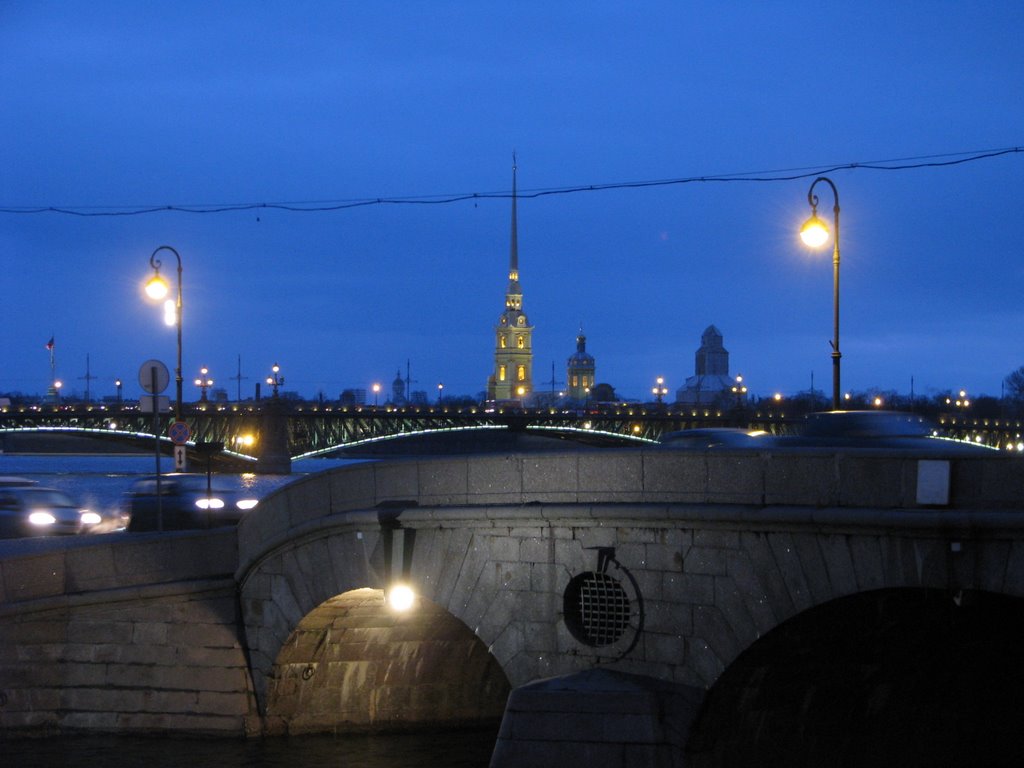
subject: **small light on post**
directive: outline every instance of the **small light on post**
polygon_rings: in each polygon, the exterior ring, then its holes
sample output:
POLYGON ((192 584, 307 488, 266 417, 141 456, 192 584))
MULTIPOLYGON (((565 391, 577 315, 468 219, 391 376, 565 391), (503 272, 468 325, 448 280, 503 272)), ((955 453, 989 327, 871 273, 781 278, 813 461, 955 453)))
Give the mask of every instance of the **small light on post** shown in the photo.
POLYGON ((209 376, 207 367, 202 367, 200 370, 200 377, 195 379, 195 385, 201 389, 201 402, 207 402, 208 399, 207 394, 207 389, 213 386, 214 382, 209 376))
POLYGON ((664 385, 664 377, 658 376, 656 379, 656 383, 651 392, 655 395, 655 399, 658 404, 662 404, 664 396, 668 393, 668 389, 664 385))
POLYGON ((275 363, 272 367, 272 376, 267 377, 266 382, 268 385, 272 386, 272 391, 274 399, 278 397, 278 390, 280 385, 283 385, 285 380, 283 376, 279 376, 280 366, 275 363))

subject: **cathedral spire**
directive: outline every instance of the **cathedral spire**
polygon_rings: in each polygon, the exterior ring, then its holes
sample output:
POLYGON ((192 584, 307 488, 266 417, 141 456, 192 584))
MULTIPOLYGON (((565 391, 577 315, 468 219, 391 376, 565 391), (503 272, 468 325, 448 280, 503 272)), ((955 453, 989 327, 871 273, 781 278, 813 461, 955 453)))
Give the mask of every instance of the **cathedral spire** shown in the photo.
POLYGON ((517 193, 517 166, 515 153, 513 153, 513 176, 508 289, 505 296, 505 307, 495 328, 495 362, 494 373, 488 378, 488 400, 525 400, 533 393, 532 366, 533 361, 532 344, 532 328, 523 310, 523 295, 518 272, 517 193))
POLYGON ((513 151, 513 173, 512 196, 511 219, 510 252, 510 259, 509 278, 510 282, 518 282, 518 250, 517 227, 517 172, 516 153, 513 151))

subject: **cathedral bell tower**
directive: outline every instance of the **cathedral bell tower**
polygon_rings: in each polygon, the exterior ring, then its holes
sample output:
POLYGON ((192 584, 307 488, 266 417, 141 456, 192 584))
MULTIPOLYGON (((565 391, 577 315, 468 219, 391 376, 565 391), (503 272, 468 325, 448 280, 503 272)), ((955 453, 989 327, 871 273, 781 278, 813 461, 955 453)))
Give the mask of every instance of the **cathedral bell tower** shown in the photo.
POLYGON ((532 371, 532 327, 522 309, 523 298, 519 280, 517 232, 517 168, 513 154, 513 173, 509 281, 505 299, 505 307, 494 329, 496 344, 494 358, 494 370, 488 380, 488 400, 524 400, 533 392, 532 371))

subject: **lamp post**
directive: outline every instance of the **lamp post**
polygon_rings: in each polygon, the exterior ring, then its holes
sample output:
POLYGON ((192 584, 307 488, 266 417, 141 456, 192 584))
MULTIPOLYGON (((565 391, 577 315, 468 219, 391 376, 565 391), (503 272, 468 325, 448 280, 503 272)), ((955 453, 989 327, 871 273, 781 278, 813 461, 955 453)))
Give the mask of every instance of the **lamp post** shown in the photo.
POLYGON ((652 389, 652 393, 655 395, 656 403, 661 404, 665 395, 667 394, 668 390, 664 385, 664 378, 660 376, 656 378, 656 385, 652 389))
POLYGON ((743 379, 742 375, 737 375, 735 379, 735 383, 731 388, 736 397, 736 407, 741 409, 743 400, 747 393, 747 386, 743 383, 743 379))
POLYGON ((116 402, 119 407, 123 404, 123 398, 122 394, 123 386, 123 382, 119 379, 115 380, 116 394, 116 402))
POLYGON ((381 390, 381 385, 378 383, 374 383, 372 386, 372 390, 374 394, 374 407, 378 407, 379 401, 379 394, 381 390))
POLYGON ((811 216, 800 229, 800 236, 804 243, 814 248, 824 245, 829 235, 828 227, 817 215, 818 196, 814 194, 815 186, 820 182, 826 182, 831 188, 834 196, 833 267, 833 314, 834 338, 830 343, 832 347, 833 393, 833 410, 840 410, 840 363, 841 355, 839 343, 839 280, 840 258, 839 231, 839 215, 840 209, 838 192, 834 183, 828 177, 817 177, 808 191, 808 200, 812 208, 811 216))
MULTIPOLYGON (((154 271, 153 277, 146 283, 145 290, 148 296, 155 300, 165 299, 170 289, 166 279, 160 275, 161 260, 157 258, 157 254, 164 249, 173 253, 177 261, 177 293, 176 300, 173 304, 173 314, 169 310, 165 315, 165 319, 177 327, 177 354, 175 374, 176 394, 175 414, 178 421, 182 418, 182 265, 180 254, 173 248, 165 244, 156 248, 149 258, 150 265, 154 271)), ((170 310, 171 300, 168 300, 166 307, 170 310)))
POLYGON ((267 377, 266 382, 267 384, 272 386, 272 393, 274 398, 278 397, 278 387, 283 384, 285 380, 283 376, 279 376, 280 367, 276 362, 272 367, 272 376, 267 377))
POLYGON ((213 386, 214 382, 208 375, 208 368, 204 366, 200 370, 200 377, 195 379, 195 385, 199 387, 201 391, 200 402, 207 402, 207 389, 213 386))
POLYGON ((438 386, 438 406, 441 407, 443 400, 443 394, 444 384, 439 382, 437 386, 438 386))

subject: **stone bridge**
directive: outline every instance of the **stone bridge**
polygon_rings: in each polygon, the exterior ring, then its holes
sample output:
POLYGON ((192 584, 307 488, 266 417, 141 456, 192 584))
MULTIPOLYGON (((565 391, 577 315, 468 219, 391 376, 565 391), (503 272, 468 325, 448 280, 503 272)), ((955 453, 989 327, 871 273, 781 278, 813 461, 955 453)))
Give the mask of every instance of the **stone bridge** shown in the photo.
POLYGON ((972 764, 980 755, 1021 757, 1020 728, 1024 721, 1024 464, 1014 457, 916 457, 904 453, 795 451, 774 453, 624 449, 365 463, 300 479, 265 500, 235 531, 103 537, 94 541, 8 543, 0 565, 0 728, 7 733, 77 730, 274 734, 433 726, 503 720, 492 766, 553 765, 583 758, 594 765, 767 765, 793 761, 846 765, 885 762, 972 764), (416 593, 412 609, 399 613, 385 600, 401 582, 416 593))

